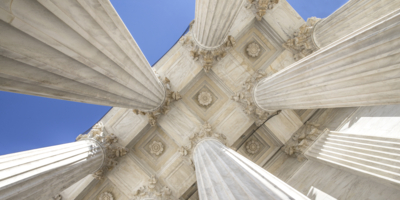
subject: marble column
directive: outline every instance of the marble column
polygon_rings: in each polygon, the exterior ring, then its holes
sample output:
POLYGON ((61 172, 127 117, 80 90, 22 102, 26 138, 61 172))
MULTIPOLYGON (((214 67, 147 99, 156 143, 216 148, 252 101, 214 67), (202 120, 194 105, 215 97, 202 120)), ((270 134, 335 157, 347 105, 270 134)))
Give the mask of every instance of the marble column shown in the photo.
POLYGON ((195 21, 192 30, 193 35, 195 40, 200 47, 208 50, 212 50, 222 45, 226 42, 229 32, 240 10, 243 6, 245 1, 243 0, 196 0, 195 21))
POLYGON ((260 81, 255 88, 254 92, 255 100, 258 106, 266 110, 293 109, 308 109, 338 107, 371 106, 375 105, 396 104, 400 104, 400 10, 398 9, 329 45, 319 50, 297 62, 289 66, 272 76, 260 81))
POLYGON ((243 7, 245 0, 196 0, 195 19, 190 25, 190 33, 180 39, 181 44, 189 49, 191 57, 202 64, 206 73, 212 68, 213 64, 223 58, 227 54, 227 50, 231 48, 235 45, 235 41, 233 37, 229 35, 230 30, 240 10, 243 7))
POLYGON ((96 179, 102 179, 106 173, 114 167, 118 162, 119 157, 126 155, 127 149, 118 145, 116 135, 105 133, 103 122, 96 123, 89 133, 79 135, 76 142, 11 154, 0 156, 0 199, 14 200, 27 199, 49 199, 56 196, 61 192, 70 186, 79 181, 91 173, 96 179))
POLYGON ((384 16, 388 13, 392 12, 400 7, 400 1, 386 0, 349 0, 346 4, 341 7, 332 14, 318 22, 315 26, 313 34, 313 38, 316 45, 320 48, 322 48, 359 29, 380 18, 384 16))
POLYGON ((92 140, 83 140, 76 142, 38 149, 0 156, 0 199, 11 199, 15 200, 28 199, 50 199, 58 194, 65 189, 86 176, 99 170, 102 165, 105 155, 100 145, 96 142, 92 140))
POLYGON ((87 103, 138 109, 144 111, 156 110, 163 102, 165 97, 165 91, 163 85, 154 73, 145 57, 111 4, 108 0, 16 0, 10 1, 0 1, 0 55, 0 90, 87 103))
POLYGON ((228 148, 217 140, 211 139, 205 139, 197 144, 194 150, 193 159, 195 165, 199 197, 203 200, 234 199, 247 199, 251 200, 262 199, 309 199, 285 183, 263 169, 251 161, 245 158, 236 152, 228 148))
POLYGON ((356 134, 352 134, 333 131, 325 130, 318 140, 307 150, 305 154, 307 158, 315 160, 327 164, 332 165, 341 169, 348 170, 359 175, 369 177, 383 183, 400 188, 400 139, 371 136, 356 134))

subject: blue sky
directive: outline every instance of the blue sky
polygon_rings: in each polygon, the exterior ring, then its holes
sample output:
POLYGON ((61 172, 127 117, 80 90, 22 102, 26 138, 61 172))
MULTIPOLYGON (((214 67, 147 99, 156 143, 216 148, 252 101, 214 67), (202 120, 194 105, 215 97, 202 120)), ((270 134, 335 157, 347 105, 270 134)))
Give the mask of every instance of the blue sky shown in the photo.
MULTIPOLYGON (((104 115, 111 107, 72 102, 0 91, 0 132, 1 136, 0 145, 0 155, 44 147, 66 143, 74 141, 77 135, 86 131, 104 115)), ((166 53, 179 38, 185 30, 190 22, 194 17, 195 0, 148 0, 144 1, 136 0, 110 0, 143 52, 151 65, 166 53)), ((315 16, 321 18, 325 18, 338 8, 344 4, 348 0, 287 0, 305 20, 310 17, 315 16)))

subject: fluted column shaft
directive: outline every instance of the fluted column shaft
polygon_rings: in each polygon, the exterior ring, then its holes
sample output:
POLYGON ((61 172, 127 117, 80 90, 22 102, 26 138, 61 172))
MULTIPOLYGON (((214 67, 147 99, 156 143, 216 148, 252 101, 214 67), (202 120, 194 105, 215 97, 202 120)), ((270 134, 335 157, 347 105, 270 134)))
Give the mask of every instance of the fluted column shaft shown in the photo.
POLYGON ((143 111, 154 110, 161 105, 165 97, 164 87, 155 75, 145 57, 114 9, 108 0, 95 0, 91 1, 81 0, 15 0, 0 2, 0 55, 0 90, 87 103, 139 109, 143 111))
POLYGON ((375 105, 396 104, 400 104, 400 10, 398 9, 360 29, 304 58, 272 76, 259 82, 254 91, 255 100, 258 106, 266 110, 291 109, 308 109, 338 107, 369 106, 375 105))
POLYGON ((17 200, 26 199, 49 199, 57 195, 62 191, 89 174, 93 173, 101 167, 105 156, 102 148, 98 143, 93 140, 82 140, 76 142, 39 149, 16 153, 0 156, 0 199, 13 199, 17 200))
POLYGON ((323 19, 317 23, 314 29, 314 40, 316 44, 319 48, 322 48, 357 30, 378 19, 384 16, 389 13, 394 11, 400 7, 400 1, 386 0, 350 0, 344 5, 329 16, 323 19))
POLYGON ((196 170, 197 184, 199 196, 201 200, 236 199, 247 199, 251 200, 262 199, 309 199, 251 161, 245 158, 236 152, 228 148, 218 141, 210 139, 206 139, 197 144, 194 151, 193 158, 196 170))
POLYGON ((195 40, 202 49, 212 50, 222 45, 227 39, 230 30, 240 10, 243 6, 244 0, 196 0, 195 19, 192 31, 195 40))
POLYGON ((379 137, 345 133, 325 130, 325 131, 315 143, 310 147, 306 153, 308 158, 344 169, 349 170, 354 173, 358 173, 359 175, 368 176, 386 184, 398 187, 400 187, 400 139, 379 137))

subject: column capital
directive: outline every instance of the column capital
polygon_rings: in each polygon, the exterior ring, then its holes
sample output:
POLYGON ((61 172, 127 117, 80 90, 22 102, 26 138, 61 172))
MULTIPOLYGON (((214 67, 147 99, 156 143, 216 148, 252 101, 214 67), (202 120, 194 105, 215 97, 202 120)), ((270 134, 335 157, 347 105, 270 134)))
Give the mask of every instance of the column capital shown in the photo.
POLYGON ((293 53, 294 60, 299 60, 311 54, 315 51, 319 49, 318 45, 315 43, 314 36, 314 35, 316 24, 322 19, 314 17, 310 17, 312 18, 308 18, 306 23, 299 27, 300 28, 293 33, 293 37, 287 40, 282 46, 293 53))
POLYGON ((189 161, 193 166, 194 168, 193 157, 193 153, 198 145, 202 142, 206 140, 215 140, 220 142, 226 146, 228 146, 227 144, 226 137, 224 134, 218 133, 213 131, 211 126, 207 121, 200 127, 200 131, 197 133, 195 133, 189 137, 188 145, 178 148, 178 152, 183 156, 189 159, 189 161))
POLYGON ((141 186, 134 194, 134 196, 133 200, 137 200, 156 199, 160 199, 165 200, 176 199, 176 198, 172 196, 172 192, 170 188, 159 183, 155 175, 152 175, 148 180, 148 184, 146 185, 141 186))
POLYGON ((247 9, 251 9, 254 13, 258 21, 260 21, 263 17, 266 14, 267 10, 271 10, 273 9, 275 5, 279 3, 279 0, 246 0, 248 1, 245 6, 247 9))
POLYGON ((235 46, 236 44, 234 37, 230 35, 228 35, 225 39, 223 43, 217 46, 210 47, 202 45, 196 38, 193 33, 193 32, 190 31, 187 35, 183 36, 179 41, 183 47, 184 46, 190 53, 190 57, 191 56, 193 60, 200 62, 203 66, 204 71, 206 72, 210 71, 213 65, 214 64, 221 59, 226 56, 228 50, 235 46))
POLYGON ((240 104, 244 112, 251 117, 255 119, 256 126, 260 126, 261 125, 271 116, 277 113, 279 111, 273 110, 269 110, 267 111, 258 106, 257 103, 254 98, 254 90, 259 81, 263 79, 267 76, 266 72, 262 70, 257 70, 259 71, 254 72, 252 76, 248 77, 244 83, 243 82, 242 89, 238 92, 236 93, 230 98, 234 101, 240 104))
POLYGON ((302 161, 306 158, 305 155, 307 151, 314 143, 318 138, 325 134, 329 132, 329 128, 322 129, 320 125, 326 123, 328 116, 332 114, 332 109, 324 109, 316 112, 318 112, 314 117, 314 119, 308 121, 294 133, 292 137, 286 142, 282 150, 288 155, 296 158, 300 161, 302 161))
POLYGON ((154 68, 153 70, 157 77, 163 84, 165 92, 165 94, 164 99, 161 105, 155 109, 151 111, 143 111, 136 109, 131 110, 137 115, 141 114, 142 115, 146 115, 147 113, 149 124, 152 126, 156 126, 158 117, 159 117, 168 113, 170 109, 170 104, 175 101, 181 100, 181 96, 178 91, 173 91, 170 82, 170 80, 166 77, 165 76, 164 81, 154 68))
MULTIPOLYGON (((85 134, 79 134, 75 141, 86 140, 91 141, 95 143, 94 145, 99 146, 103 154, 103 162, 99 169, 94 172, 93 175, 96 179, 103 179, 105 174, 118 164, 118 159, 126 154, 130 151, 126 148, 121 146, 117 143, 118 139, 113 133, 109 134, 104 131, 104 124, 100 121, 93 126, 89 133, 85 134)), ((92 155, 98 154, 98 148, 92 148, 92 155)))

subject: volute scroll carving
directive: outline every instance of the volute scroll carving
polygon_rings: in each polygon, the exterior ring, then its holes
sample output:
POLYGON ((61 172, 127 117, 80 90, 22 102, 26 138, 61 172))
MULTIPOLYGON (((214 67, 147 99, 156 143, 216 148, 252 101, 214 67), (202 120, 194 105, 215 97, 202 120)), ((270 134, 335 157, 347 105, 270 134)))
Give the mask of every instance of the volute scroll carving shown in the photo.
POLYGON ((130 151, 126 148, 121 146, 117 143, 118 139, 113 133, 109 134, 104 131, 104 124, 101 122, 97 122, 87 134, 79 134, 75 141, 84 140, 91 140, 97 142, 93 145, 92 152, 93 155, 99 152, 94 146, 99 144, 101 149, 104 151, 104 160, 103 165, 92 175, 97 179, 103 179, 104 175, 109 171, 113 169, 118 163, 119 158, 127 154, 130 151))

